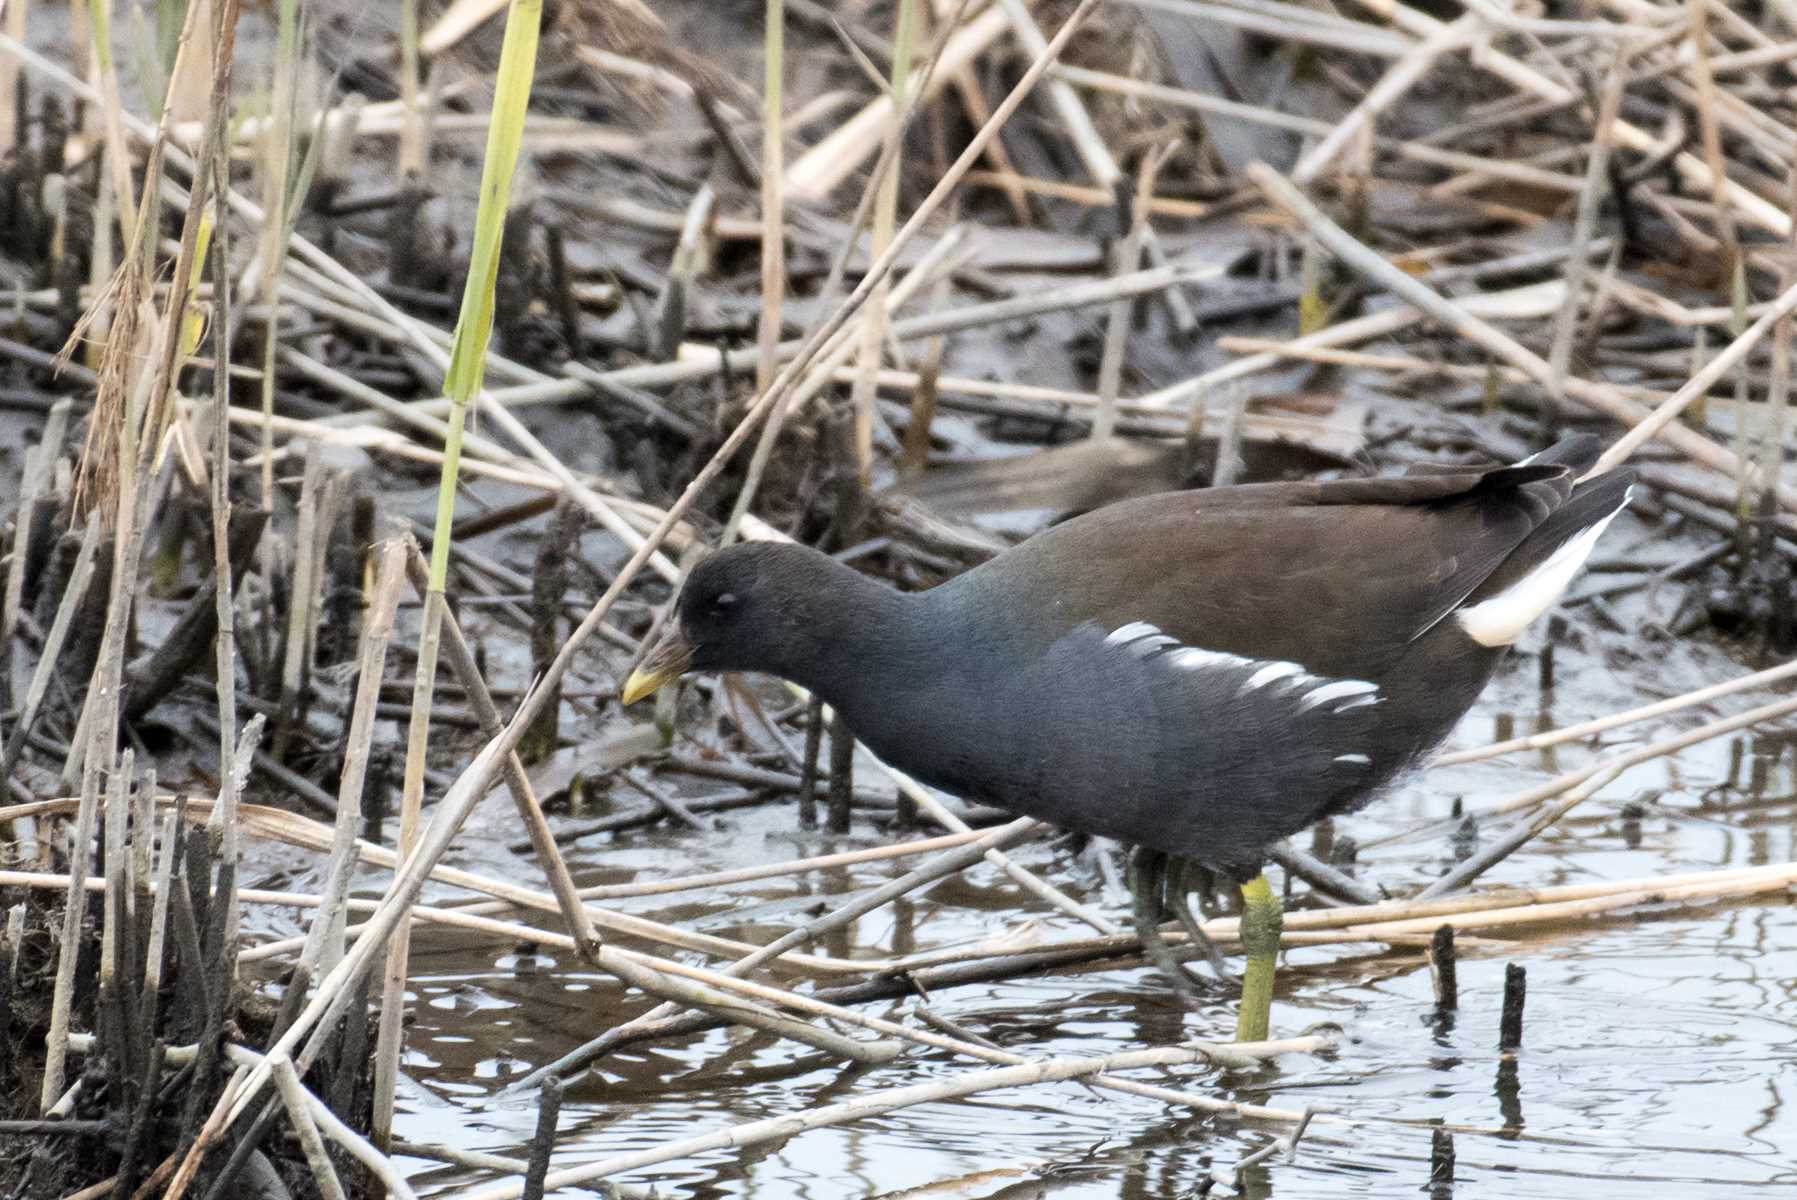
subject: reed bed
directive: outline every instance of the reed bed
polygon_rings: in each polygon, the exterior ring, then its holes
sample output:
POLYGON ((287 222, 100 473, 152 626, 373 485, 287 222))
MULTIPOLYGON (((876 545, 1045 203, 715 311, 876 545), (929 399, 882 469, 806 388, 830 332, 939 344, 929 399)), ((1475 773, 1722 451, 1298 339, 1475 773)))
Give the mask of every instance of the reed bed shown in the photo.
MULTIPOLYGON (((1081 1057, 998 1047, 899 997, 1132 963, 1141 949, 1116 912, 1010 854, 1050 830, 938 796, 873 759, 811 698, 735 681, 698 685, 642 723, 618 711, 617 684, 664 618, 671 588, 705 547, 735 538, 807 540, 907 587, 927 586, 1003 548, 994 512, 1074 509, 1154 488, 1523 454, 1578 426, 1641 470, 1634 544, 1589 576, 1533 656, 1547 689, 1570 621, 1640 644, 1714 644, 1744 665, 1697 688, 1441 756, 1436 768, 1565 750, 1581 765, 1390 835, 1447 843, 1467 813, 1499 829, 1443 873, 1355 877, 1290 846, 1285 944, 1441 962, 1443 938, 1476 955, 1515 953, 1519 934, 1788 898, 1797 867, 1783 862, 1542 887, 1474 884, 1635 768, 1747 730, 1790 729, 1797 634, 1797 426, 1788 412, 1797 161, 1791 14, 1700 0, 1600 0, 1567 21, 1470 1, 1452 21, 1399 2, 1325 13, 1281 0, 900 0, 845 9, 766 0, 749 72, 682 39, 699 6, 485 0, 401 6, 391 31, 280 0, 265 14, 204 0, 112 23, 107 5, 0 2, 0 407, 17 428, 0 622, 0 1034, 21 1085, 0 1122, 1 1180, 48 1195, 413 1194, 396 1154, 459 1163, 467 1195, 492 1200, 603 1181, 634 1197, 659 1164, 978 1093, 1072 1080, 1274 1130, 1275 1140, 1208 1186, 1368 1118, 1227 1099, 1218 1074, 1331 1048, 1329 1033, 1237 1047, 1202 1041, 1081 1057), (658 1003, 528 1077, 546 1105, 535 1144, 503 1156, 395 1141, 411 946, 553 947, 658 1003), (616 1051, 737 1025, 869 1072, 858 1095, 571 1165, 554 1156, 560 1089, 616 1051), (580 887, 562 852, 583 839, 772 808, 812 827, 823 795, 829 834, 881 825, 881 846, 836 842, 783 862, 580 887), (973 868, 1003 873, 1045 920, 1023 934, 880 955, 819 949, 853 921, 973 868), (760 944, 643 913, 649 896, 730 904, 738 886, 880 862, 905 870, 760 944), (474 808, 501 783, 513 801, 534 881, 445 864, 474 808), (1202 34, 1238 77, 1226 98, 1173 27, 1202 34), (934 1083, 881 1082, 894 1064, 928 1054, 955 1065, 934 1083), (249 886, 269 862, 303 862, 314 888, 249 886), (1269 82, 1288 59, 1314 64, 1290 89, 1269 82), (274 66, 258 75, 238 64, 248 37, 274 66), (269 937, 274 912, 306 932, 269 937)), ((1219 909, 1203 932, 1229 949, 1237 922, 1219 909)))

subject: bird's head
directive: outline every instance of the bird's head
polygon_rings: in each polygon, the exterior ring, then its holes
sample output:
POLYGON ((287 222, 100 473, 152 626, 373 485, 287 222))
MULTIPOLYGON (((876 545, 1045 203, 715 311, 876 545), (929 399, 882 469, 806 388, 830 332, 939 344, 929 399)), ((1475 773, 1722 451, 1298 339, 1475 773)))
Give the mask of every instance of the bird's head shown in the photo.
POLYGON ((816 652, 820 632, 833 606, 825 597, 825 585, 845 575, 859 579, 856 573, 819 552, 802 546, 767 543, 741 543, 712 554, 692 569, 659 642, 627 680, 621 693, 622 703, 631 704, 691 671, 763 671, 803 681, 804 666, 816 652))

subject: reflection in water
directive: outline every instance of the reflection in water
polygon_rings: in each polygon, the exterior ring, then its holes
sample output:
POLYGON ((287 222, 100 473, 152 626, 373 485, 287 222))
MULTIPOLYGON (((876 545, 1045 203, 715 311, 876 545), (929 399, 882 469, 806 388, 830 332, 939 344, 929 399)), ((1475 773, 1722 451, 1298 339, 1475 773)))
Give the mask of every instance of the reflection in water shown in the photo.
POLYGON ((1520 1097, 1520 1086, 1517 1055, 1507 1052, 1499 1057, 1494 1090, 1499 1105, 1500 1123, 1505 1134, 1512 1135, 1522 1130, 1524 1122, 1520 1097))
POLYGON ((1453 1135, 1450 1131, 1437 1127, 1432 1133, 1428 1189, 1431 1200, 1448 1200, 1454 1195, 1455 1169, 1455 1144, 1453 1135))
POLYGON ((1625 846, 1632 851, 1641 846, 1642 830, 1642 818, 1646 811, 1645 805, 1638 799, 1632 799, 1625 803, 1621 811, 1621 820, 1620 833, 1625 846))

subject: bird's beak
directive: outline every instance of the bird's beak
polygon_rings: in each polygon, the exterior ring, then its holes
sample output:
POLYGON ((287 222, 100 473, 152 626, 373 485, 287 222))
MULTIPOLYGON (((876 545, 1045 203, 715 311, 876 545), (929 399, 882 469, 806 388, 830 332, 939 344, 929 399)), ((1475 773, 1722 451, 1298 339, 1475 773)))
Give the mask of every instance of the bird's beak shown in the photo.
POLYGON ((693 654, 693 648, 676 620, 670 622, 656 645, 627 679, 621 691, 621 702, 626 706, 653 693, 682 675, 690 668, 693 654))

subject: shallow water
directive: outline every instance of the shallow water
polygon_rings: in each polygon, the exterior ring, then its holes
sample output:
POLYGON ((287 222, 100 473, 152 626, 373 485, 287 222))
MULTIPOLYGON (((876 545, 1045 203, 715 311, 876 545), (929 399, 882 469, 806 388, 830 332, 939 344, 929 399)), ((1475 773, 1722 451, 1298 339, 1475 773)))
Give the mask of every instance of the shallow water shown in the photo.
MULTIPOLYGON (((1421 952, 1360 947, 1296 948, 1285 954, 1272 1021, 1276 1036, 1330 1021, 1345 1031, 1341 1049, 1327 1057, 1289 1056, 1258 1073, 1181 1069, 1164 1078, 1207 1095, 1322 1113, 1291 1162, 1279 1156, 1244 1173, 1245 1195, 1292 1197, 1407 1194, 1431 1189, 1431 1124, 1455 1128, 1453 1178, 1431 1194, 1460 1197, 1760 1196, 1797 1178, 1797 904, 1776 894, 1701 906, 1645 906, 1622 915, 1486 936, 1501 944, 1462 952, 1459 1012, 1438 1021, 1421 952), (1496 1052, 1505 962, 1529 969, 1523 1048, 1509 1059, 1496 1052)), ((681 1196, 811 1200, 843 1196, 1145 1198, 1193 1194, 1209 1170, 1230 1167, 1284 1129, 1202 1119, 1184 1109, 1065 1082, 931 1104, 744 1150, 718 1151, 622 1177, 681 1196)), ((402 1137, 517 1156, 536 1125, 535 1095, 498 1096, 498 1088, 649 1006, 601 973, 493 941, 453 949, 426 934, 416 942, 402 1137)), ((1797 859, 1797 743, 1788 734, 1719 739, 1631 770, 1483 881, 1541 886, 1797 859)), ((733 1029, 620 1053, 567 1095, 555 1161, 558 1167, 971 1069, 940 1054, 908 1054, 892 1067, 852 1071, 791 1044, 733 1029)), ((1227 1038, 1234 1016, 1229 1002, 1182 1014, 1152 970, 1122 968, 950 989, 930 997, 931 1010, 1008 1048, 1038 1056, 1107 1054, 1194 1038, 1227 1038)), ((1689 712, 1580 746, 1427 772, 1336 828, 1361 842, 1360 878, 1407 893, 1452 863, 1449 810, 1457 795, 1471 812, 1612 748, 1699 723, 1689 712)), ((1544 699, 1532 655, 1515 655, 1451 744, 1478 745, 1505 716, 1522 728, 1569 723, 1742 672, 1716 647, 1684 641, 1625 656, 1576 615, 1568 643, 1557 647, 1558 691, 1544 699)), ((846 839, 799 831, 790 808, 771 806, 725 817, 715 833, 662 829, 576 846, 569 861, 584 884, 767 862, 885 840, 864 816, 846 839)), ((859 922, 828 951, 873 955, 957 945, 1032 921, 1065 938, 1084 933, 985 864, 859 922)), ((904 860, 626 905, 711 931, 762 942, 802 919, 824 894, 873 887, 908 869, 904 860)), ((1039 841, 1015 851, 1018 861, 1127 924, 1124 898, 1105 888, 1094 855, 1039 841)), ((483 869, 533 881, 535 868, 498 848, 512 835, 503 799, 494 799, 460 854, 483 869)), ((471 1173, 412 1160, 422 1192, 443 1193, 474 1182, 471 1173)), ((1739 711, 1764 695, 1728 698, 1708 713, 1739 711)), ((880 1003, 869 1010, 898 1019, 909 1004, 880 1003)))

